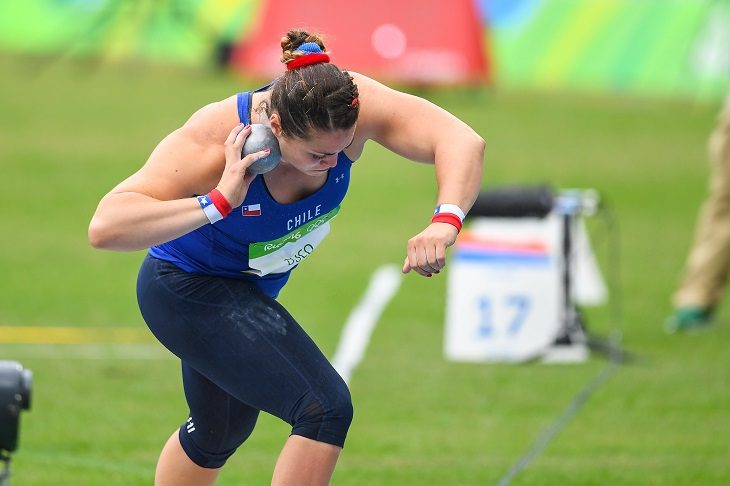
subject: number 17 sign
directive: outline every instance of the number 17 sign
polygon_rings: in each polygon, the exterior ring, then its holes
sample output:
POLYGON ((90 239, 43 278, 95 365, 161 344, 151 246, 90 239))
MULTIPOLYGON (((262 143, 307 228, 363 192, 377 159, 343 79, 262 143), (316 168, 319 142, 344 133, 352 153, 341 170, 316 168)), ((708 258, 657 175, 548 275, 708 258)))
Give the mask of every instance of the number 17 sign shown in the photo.
POLYGON ((543 219, 515 219, 483 218, 475 219, 468 230, 461 233, 453 249, 449 264, 446 318, 445 352, 446 358, 457 361, 495 361, 518 362, 537 358, 553 343, 561 330, 563 293, 561 282, 563 260, 561 248, 562 229, 560 216, 550 215, 543 219))

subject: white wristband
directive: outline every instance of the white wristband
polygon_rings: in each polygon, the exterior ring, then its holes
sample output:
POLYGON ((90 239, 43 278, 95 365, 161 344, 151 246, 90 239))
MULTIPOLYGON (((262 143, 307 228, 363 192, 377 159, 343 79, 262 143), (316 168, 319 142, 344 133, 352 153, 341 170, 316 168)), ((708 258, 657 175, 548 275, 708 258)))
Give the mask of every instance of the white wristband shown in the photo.
POLYGON ((197 199, 199 204, 203 210, 211 224, 223 219, 223 215, 222 215, 215 205, 209 195, 205 195, 203 196, 198 196, 197 199))
POLYGON ((434 215, 447 213, 456 215, 463 222, 465 218, 465 214, 457 205, 451 204, 441 204, 435 207, 434 215))

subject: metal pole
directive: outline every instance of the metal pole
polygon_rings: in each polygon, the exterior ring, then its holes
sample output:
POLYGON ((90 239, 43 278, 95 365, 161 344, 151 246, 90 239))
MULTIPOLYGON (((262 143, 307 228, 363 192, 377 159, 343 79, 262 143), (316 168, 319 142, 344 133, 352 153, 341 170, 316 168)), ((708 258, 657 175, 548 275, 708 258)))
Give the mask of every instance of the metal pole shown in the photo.
POLYGON ((10 468, 10 455, 4 452, 5 451, 0 451, 0 486, 9 486, 10 468))

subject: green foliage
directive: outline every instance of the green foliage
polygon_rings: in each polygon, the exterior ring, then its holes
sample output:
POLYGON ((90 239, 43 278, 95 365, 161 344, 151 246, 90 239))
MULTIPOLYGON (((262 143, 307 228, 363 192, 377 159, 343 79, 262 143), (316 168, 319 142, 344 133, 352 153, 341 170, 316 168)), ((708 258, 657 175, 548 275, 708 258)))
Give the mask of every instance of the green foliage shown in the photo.
MULTIPOLYGON (((0 58, 0 164, 3 184, 0 254, 0 326, 74 326, 112 330, 121 327, 138 331, 147 344, 102 346, 95 350, 72 345, 52 346, 5 344, 0 327, 0 359, 18 359, 35 373, 34 407, 22 416, 21 445, 13 459, 13 484, 127 485, 150 484, 157 455, 168 435, 187 418, 176 362, 149 336, 135 306, 134 283, 142 253, 122 254, 91 250, 86 239, 86 227, 100 196, 141 165, 156 143, 199 107, 254 85, 223 73, 155 68, 142 65, 67 65, 51 59, 0 58)), ((730 451, 729 323, 722 308, 715 327, 697 336, 666 336, 661 326, 692 235, 695 215, 704 193, 708 173, 705 146, 717 107, 661 100, 471 91, 419 92, 470 123, 487 141, 485 185, 536 183, 599 189, 612 208, 620 231, 622 311, 625 344, 639 359, 620 368, 514 484, 718 484, 730 481, 727 462, 730 451)), ((351 384, 357 415, 333 483, 339 485, 479 485, 496 483, 606 362, 599 354, 576 366, 455 364, 442 360, 445 276, 425 280, 410 274, 385 312, 351 384)), ((403 260, 406 241, 427 223, 436 195, 432 168, 409 163, 373 144, 354 168, 351 191, 323 247, 298 269, 280 298, 330 357, 334 353, 343 322, 365 288, 374 267, 403 260)), ((267 484, 278 452, 288 434, 288 426, 271 417, 262 417, 255 433, 224 468, 220 485, 267 484)), ((604 336, 616 325, 607 307, 587 310, 589 330, 604 336)), ((596 251, 606 272, 617 264, 608 258, 608 239, 599 222, 590 222, 596 251)))

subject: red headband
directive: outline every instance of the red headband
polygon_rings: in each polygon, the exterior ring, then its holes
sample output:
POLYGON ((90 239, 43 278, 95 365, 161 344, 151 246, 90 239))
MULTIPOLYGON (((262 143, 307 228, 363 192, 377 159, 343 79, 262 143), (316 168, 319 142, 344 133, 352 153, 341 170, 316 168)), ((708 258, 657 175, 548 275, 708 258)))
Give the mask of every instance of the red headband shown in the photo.
POLYGON ((328 55, 323 53, 313 53, 311 54, 307 54, 294 59, 286 63, 287 70, 294 70, 306 66, 314 64, 323 63, 327 63, 331 60, 328 55))

